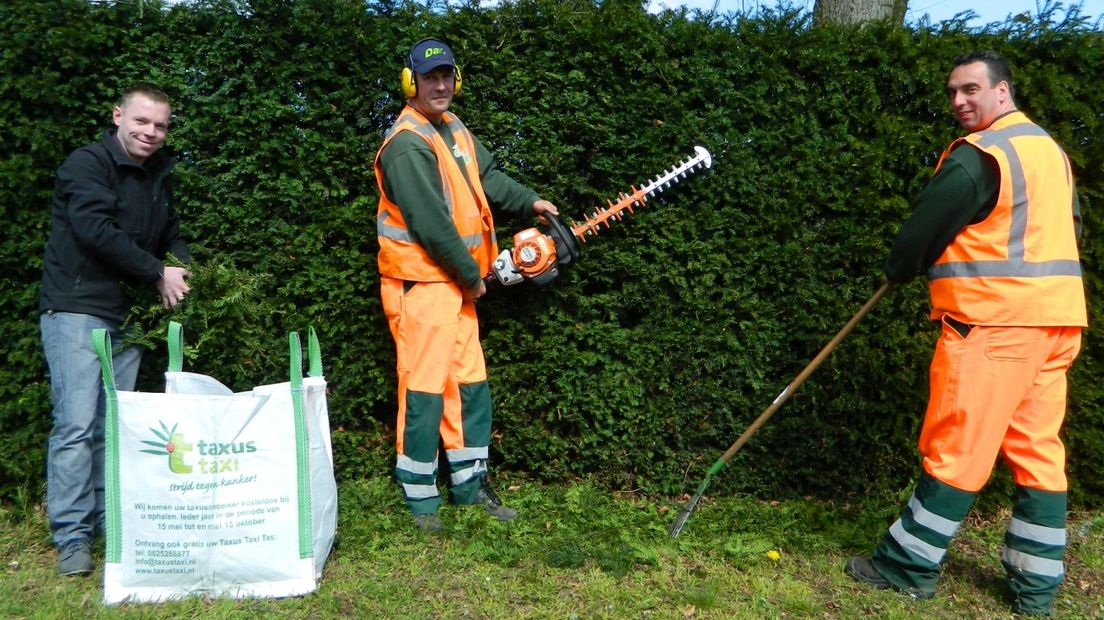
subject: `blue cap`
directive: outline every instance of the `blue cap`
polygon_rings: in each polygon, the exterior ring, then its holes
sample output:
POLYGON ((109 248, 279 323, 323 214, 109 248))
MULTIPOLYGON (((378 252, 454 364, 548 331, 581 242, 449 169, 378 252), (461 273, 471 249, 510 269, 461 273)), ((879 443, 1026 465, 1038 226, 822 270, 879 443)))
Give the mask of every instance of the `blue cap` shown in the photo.
POLYGON ((448 66, 455 67, 456 64, 451 50, 447 44, 435 39, 423 39, 414 45, 410 53, 410 60, 411 68, 415 73, 425 74, 441 66, 448 66))

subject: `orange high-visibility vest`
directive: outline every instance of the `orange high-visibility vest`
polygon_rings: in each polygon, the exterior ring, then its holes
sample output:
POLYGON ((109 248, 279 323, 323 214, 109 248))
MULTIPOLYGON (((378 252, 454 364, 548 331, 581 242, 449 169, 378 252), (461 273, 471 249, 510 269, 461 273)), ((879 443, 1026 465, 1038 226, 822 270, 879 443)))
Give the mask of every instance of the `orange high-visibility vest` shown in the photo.
POLYGON ((401 131, 411 131, 428 143, 436 154, 446 205, 461 239, 479 267, 481 277, 488 275, 494 258, 498 253, 492 217, 479 175, 479 167, 475 157, 474 141, 463 123, 453 114, 446 112, 443 118, 459 153, 463 153, 467 179, 457 162, 457 157, 427 119, 408 105, 389 131, 375 158, 374 169, 380 196, 376 225, 379 244, 378 264, 381 275, 409 281, 450 281, 450 277, 411 236, 398 206, 389 200, 384 191, 380 155, 389 142, 401 131))
POLYGON ((997 119, 988 129, 957 139, 941 156, 936 171, 954 147, 964 142, 984 152, 999 164, 1000 186, 997 203, 988 218, 962 229, 928 271, 932 309, 931 318, 937 320, 946 314, 969 324, 1016 326, 1087 326, 1086 305, 1074 221, 1074 184, 1067 156, 1047 133, 1018 111, 997 119))

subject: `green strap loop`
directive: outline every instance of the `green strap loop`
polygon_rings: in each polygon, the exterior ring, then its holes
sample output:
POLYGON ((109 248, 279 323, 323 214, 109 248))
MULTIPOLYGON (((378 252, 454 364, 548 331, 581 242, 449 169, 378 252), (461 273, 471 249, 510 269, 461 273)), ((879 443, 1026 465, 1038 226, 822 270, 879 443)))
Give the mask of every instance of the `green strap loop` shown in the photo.
POLYGON ((302 361, 302 354, 301 345, 298 332, 289 332, 288 340, 290 353, 289 358, 289 376, 292 390, 294 392, 301 389, 303 376, 302 361))
POLYGON ((308 376, 313 377, 319 377, 323 376, 321 357, 319 344, 315 328, 311 325, 308 332, 308 345, 309 363, 308 376))
POLYGON ((116 390, 116 385, 114 380, 113 365, 113 359, 111 353, 111 343, 110 336, 105 328, 95 328, 92 333, 93 346, 95 350, 101 366, 101 371, 106 393, 109 398, 114 398, 116 390))
MULTIPOLYGON (((117 388, 114 378, 111 339, 106 329, 97 328, 92 331, 93 346, 100 362, 101 372, 105 390, 104 455, 104 484, 105 524, 107 532, 118 532, 121 525, 121 515, 118 509, 119 503, 119 483, 120 477, 118 447, 118 399, 117 388)), ((119 537, 108 535, 105 549, 105 560, 116 564, 120 561, 122 544, 119 537)))
POLYGON ((170 321, 168 327, 168 370, 171 372, 178 372, 182 371, 183 359, 183 346, 182 325, 175 321, 170 321))
POLYGON ((308 558, 313 554, 313 533, 311 529, 311 498, 309 490, 309 435, 306 417, 304 393, 302 385, 303 377, 301 343, 297 332, 290 332, 288 337, 290 356, 289 378, 294 414, 294 427, 297 449, 297 475, 299 479, 297 501, 300 516, 298 525, 299 535, 299 558, 308 558))

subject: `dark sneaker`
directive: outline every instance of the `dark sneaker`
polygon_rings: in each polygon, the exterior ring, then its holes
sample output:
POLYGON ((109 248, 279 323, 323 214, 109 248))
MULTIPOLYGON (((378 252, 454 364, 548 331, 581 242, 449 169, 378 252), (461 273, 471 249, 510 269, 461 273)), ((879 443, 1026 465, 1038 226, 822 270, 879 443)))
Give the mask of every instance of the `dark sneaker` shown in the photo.
POLYGON ((416 529, 426 532, 433 533, 439 532, 443 527, 442 521, 437 514, 420 514, 414 516, 413 520, 416 529))
POLYGON ((872 586, 878 589, 890 589, 894 587, 892 583, 883 576, 875 567, 871 559, 857 556, 851 558, 847 563, 845 567, 845 573, 855 580, 872 586))
POLYGON ((59 549, 59 558, 57 568, 59 575, 80 575, 92 572, 93 566, 90 542, 83 539, 78 539, 67 543, 59 549))
POLYGON ((486 512, 501 522, 509 521, 517 517, 518 513, 516 510, 503 506, 490 486, 486 479, 482 479, 481 484, 476 496, 476 504, 483 506, 486 512))

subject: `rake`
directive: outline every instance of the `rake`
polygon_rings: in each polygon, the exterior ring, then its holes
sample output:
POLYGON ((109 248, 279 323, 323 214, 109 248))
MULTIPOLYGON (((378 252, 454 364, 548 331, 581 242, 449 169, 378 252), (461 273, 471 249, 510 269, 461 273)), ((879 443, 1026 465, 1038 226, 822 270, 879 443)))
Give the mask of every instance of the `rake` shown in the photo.
POLYGON ((675 538, 679 535, 712 479, 716 475, 721 471, 734 455, 782 405, 823 361, 887 292, 892 284, 886 279, 872 296, 802 371, 786 387, 759 416, 710 468, 693 496, 680 511, 668 531, 670 537, 675 538))

